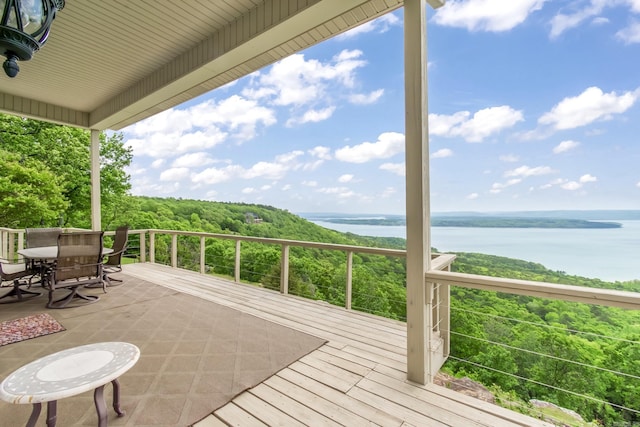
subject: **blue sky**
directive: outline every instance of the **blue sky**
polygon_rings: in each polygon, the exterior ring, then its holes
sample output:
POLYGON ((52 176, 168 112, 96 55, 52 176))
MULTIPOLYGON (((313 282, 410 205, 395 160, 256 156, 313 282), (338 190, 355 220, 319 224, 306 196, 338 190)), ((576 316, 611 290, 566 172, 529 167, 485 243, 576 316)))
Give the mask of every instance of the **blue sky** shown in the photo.
MULTIPOLYGON (((640 0, 491 0, 449 1, 442 9, 428 11, 429 111, 432 212, 579 209, 640 209, 640 0)), ((283 60, 238 81, 124 129, 125 142, 133 148, 134 159, 130 170, 133 194, 231 202, 262 203, 295 212, 325 212, 405 214, 404 139, 403 10, 399 10, 283 60)))

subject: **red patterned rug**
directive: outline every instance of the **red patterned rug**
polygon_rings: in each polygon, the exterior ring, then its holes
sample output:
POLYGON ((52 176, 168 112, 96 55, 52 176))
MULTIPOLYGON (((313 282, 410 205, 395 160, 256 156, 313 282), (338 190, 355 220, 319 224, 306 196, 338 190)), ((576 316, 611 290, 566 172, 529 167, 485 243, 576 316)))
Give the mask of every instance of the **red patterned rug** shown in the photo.
POLYGON ((42 313, 13 320, 5 321, 0 323, 0 346, 1 346, 33 338, 58 332, 66 329, 51 316, 45 313, 42 313))

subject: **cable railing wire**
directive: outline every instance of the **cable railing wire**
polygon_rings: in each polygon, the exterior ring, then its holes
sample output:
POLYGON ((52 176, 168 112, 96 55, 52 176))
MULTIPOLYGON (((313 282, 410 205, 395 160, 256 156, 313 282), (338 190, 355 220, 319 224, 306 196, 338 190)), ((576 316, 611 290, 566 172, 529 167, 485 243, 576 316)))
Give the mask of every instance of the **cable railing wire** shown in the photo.
POLYGON ((558 387, 528 378, 487 366, 465 359, 450 355, 449 358, 463 363, 467 363, 471 365, 515 378, 519 380, 529 382, 540 386, 545 387, 569 394, 592 401, 602 404, 609 405, 618 409, 631 412, 640 415, 640 411, 600 399, 594 397, 558 387))

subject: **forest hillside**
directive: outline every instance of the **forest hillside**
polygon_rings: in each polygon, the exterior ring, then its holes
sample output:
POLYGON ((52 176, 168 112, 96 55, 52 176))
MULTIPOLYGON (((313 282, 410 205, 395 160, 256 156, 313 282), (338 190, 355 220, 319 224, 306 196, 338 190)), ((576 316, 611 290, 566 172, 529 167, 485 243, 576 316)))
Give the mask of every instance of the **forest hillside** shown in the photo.
MULTIPOLYGON (((576 411, 593 425, 634 425, 629 423, 639 422, 637 392, 640 388, 640 313, 612 308, 451 287, 451 357, 443 369, 456 376, 467 376, 489 387, 527 413, 530 399, 544 400, 576 411), (628 375, 621 377, 610 370, 620 370, 628 375), (616 405, 633 410, 621 410, 616 405)), ((405 239, 360 236, 326 229, 287 211, 263 205, 142 197, 133 197, 118 219, 134 228, 202 231, 206 232, 399 249, 404 249, 405 239)), ((405 258, 359 255, 355 254, 353 266, 353 308, 400 320, 406 319, 405 258)), ((344 305, 345 261, 344 254, 331 251, 291 248, 289 292, 305 297, 324 300, 337 305, 344 305)), ((458 253, 452 271, 510 278, 640 292, 640 281, 610 282, 552 271, 537 263, 502 257, 471 253, 458 253)), ((241 277, 244 282, 279 290, 280 249, 278 245, 242 244, 241 277)), ((211 274, 232 276, 234 261, 233 242, 207 238, 206 259, 211 274)), ((197 246, 182 242, 179 249, 180 263, 188 268, 197 269, 197 246)), ((163 254, 155 255, 161 263, 163 254)))

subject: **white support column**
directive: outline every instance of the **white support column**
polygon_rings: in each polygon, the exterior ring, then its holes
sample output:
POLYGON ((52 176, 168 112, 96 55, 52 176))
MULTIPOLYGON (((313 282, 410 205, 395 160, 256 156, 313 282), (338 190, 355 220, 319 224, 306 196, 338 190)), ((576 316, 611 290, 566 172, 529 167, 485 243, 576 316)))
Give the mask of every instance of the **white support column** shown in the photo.
POLYGON ((425 285, 425 274, 430 265, 430 216, 429 193, 429 151, 428 138, 427 75, 426 5, 424 0, 405 0, 404 5, 405 106, 406 188, 407 266, 407 374, 408 380, 425 385, 430 380, 430 357, 427 347, 427 332, 431 327, 431 314, 427 312, 425 285))
POLYGON ((100 131, 95 129, 91 129, 90 134, 91 179, 91 222, 92 230, 102 230, 101 219, 101 211, 100 160, 100 131))

